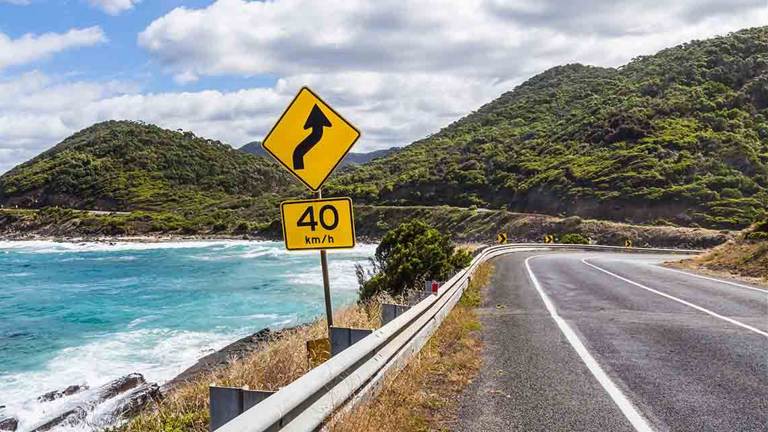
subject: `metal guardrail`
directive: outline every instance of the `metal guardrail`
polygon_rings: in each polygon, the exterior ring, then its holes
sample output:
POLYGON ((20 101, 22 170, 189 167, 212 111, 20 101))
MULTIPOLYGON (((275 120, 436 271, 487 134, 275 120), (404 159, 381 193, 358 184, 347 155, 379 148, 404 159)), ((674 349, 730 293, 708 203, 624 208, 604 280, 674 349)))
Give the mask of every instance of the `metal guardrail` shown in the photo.
POLYGON ((411 356, 420 350, 460 298, 472 275, 479 265, 497 256, 514 252, 554 249, 571 249, 600 251, 684 254, 700 253, 702 251, 649 248, 630 248, 614 246, 547 244, 534 243, 530 244, 513 244, 487 247, 474 258, 469 266, 456 274, 443 285, 437 295, 427 297, 404 313, 352 346, 309 372, 221 427, 216 432, 312 431, 321 426, 323 422, 341 408, 351 408, 361 401, 377 393, 386 375, 403 367, 411 356))

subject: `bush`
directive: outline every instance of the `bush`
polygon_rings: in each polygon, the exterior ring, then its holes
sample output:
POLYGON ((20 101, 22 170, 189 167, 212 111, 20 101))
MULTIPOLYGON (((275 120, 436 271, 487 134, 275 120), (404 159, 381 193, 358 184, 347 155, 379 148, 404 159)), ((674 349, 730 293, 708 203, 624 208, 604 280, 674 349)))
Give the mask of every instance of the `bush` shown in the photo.
POLYGON ((575 233, 565 233, 560 239, 560 243, 565 244, 590 244, 589 239, 585 236, 581 234, 575 233))
POLYGON ((470 263, 472 257, 468 252, 456 249, 449 237, 419 220, 414 220, 400 225, 386 234, 377 248, 372 262, 374 272, 366 274, 361 267, 357 267, 357 274, 360 285, 360 301, 366 300, 380 293, 387 293, 393 296, 401 296, 411 289, 418 288, 428 280, 446 280, 456 272, 470 263))

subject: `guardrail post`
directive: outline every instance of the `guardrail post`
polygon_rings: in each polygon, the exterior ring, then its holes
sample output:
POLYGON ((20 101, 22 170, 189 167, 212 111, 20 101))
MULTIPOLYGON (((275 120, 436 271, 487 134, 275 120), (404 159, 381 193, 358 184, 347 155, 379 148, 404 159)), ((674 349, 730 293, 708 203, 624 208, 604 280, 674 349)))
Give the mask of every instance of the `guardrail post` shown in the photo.
POLYGON ((394 304, 382 303, 381 306, 381 326, 385 325, 399 316, 411 307, 407 305, 394 304))
POLYGON ((210 423, 209 430, 214 431, 255 405, 261 402, 271 395, 276 392, 268 391, 249 390, 244 388, 218 387, 212 384, 209 388, 209 401, 210 423))
POLYGON ((361 340, 373 332, 373 330, 367 329, 358 329, 339 327, 330 327, 331 351, 331 356, 333 357, 361 340))

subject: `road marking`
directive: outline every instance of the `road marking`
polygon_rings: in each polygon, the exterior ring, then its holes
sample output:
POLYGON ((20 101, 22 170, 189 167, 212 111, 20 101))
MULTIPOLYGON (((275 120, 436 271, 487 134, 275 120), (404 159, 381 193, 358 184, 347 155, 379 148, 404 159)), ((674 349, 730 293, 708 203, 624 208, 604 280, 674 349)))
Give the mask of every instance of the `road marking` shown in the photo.
POLYGON ((532 259, 543 255, 528 257, 525 261, 525 266, 530 279, 544 302, 545 306, 563 334, 592 374, 595 377, 627 419, 638 432, 651 432, 654 431, 633 405, 603 370, 578 337, 566 321, 560 317, 553 303, 545 292, 531 268, 529 262, 532 259))
POLYGON ((623 277, 590 263, 585 258, 580 261, 586 265, 614 277, 643 289, 675 301, 715 317, 746 329, 766 337, 768 337, 768 333, 733 319, 719 314, 710 310, 687 301, 651 288, 623 277))
POLYGON ((701 275, 694 273, 683 271, 662 266, 656 264, 655 267, 665 270, 703 279, 721 283, 743 288, 752 290, 768 294, 768 290, 755 287, 730 281, 715 278, 701 275))

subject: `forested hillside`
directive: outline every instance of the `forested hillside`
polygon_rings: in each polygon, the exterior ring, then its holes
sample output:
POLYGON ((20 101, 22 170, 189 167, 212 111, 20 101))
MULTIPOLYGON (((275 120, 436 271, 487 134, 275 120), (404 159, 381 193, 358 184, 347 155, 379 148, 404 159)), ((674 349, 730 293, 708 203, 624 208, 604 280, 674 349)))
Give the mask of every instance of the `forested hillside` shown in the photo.
POLYGON ((73 135, 54 147, 0 177, 0 202, 8 206, 31 207, 58 206, 71 208, 113 210, 158 209, 176 209, 210 205, 240 199, 285 193, 292 184, 287 175, 269 160, 247 155, 219 142, 197 137, 190 132, 180 132, 163 129, 153 125, 124 121, 109 121, 92 126, 73 135))
POLYGON ((503 208, 511 210, 571 214, 608 219, 663 223, 667 222, 729 228, 743 227, 764 215, 768 206, 768 26, 703 41, 695 41, 639 58, 617 69, 572 65, 553 68, 534 77, 470 115, 388 157, 374 161, 334 179, 329 191, 338 195, 348 194, 364 202, 397 205, 430 203, 503 208))

